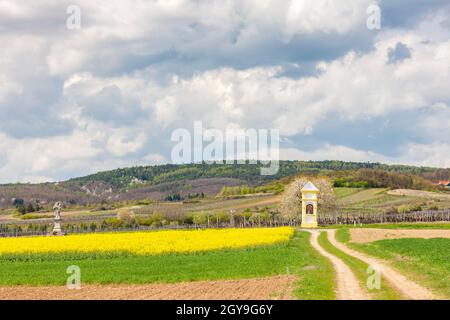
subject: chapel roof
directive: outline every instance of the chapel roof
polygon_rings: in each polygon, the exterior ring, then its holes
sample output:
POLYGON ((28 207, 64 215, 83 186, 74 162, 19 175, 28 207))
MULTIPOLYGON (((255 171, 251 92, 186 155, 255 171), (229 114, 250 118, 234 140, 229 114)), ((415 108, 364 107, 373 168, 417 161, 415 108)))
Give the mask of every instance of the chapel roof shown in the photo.
POLYGON ((316 188, 312 182, 308 181, 301 190, 302 191, 319 191, 319 189, 317 187, 316 188))

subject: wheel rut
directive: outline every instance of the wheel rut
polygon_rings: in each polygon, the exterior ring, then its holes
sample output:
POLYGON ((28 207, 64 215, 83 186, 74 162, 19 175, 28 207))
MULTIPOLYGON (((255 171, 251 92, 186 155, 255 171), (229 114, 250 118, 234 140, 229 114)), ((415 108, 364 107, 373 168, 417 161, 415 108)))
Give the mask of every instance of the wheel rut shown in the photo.
POLYGON ((369 295, 361 286, 358 280, 352 270, 339 258, 325 250, 318 242, 318 238, 320 234, 320 231, 314 230, 308 230, 311 234, 311 239, 310 237, 311 244, 318 252, 330 260, 334 267, 336 274, 336 280, 337 284, 336 291, 336 298, 339 300, 369 300, 371 299, 369 295))

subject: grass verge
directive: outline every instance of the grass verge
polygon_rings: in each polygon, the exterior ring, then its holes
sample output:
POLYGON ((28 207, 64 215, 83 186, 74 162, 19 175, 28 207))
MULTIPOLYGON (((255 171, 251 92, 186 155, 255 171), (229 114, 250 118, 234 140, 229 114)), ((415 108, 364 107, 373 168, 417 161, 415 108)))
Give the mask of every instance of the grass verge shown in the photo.
POLYGON ((376 300, 391 300, 402 299, 398 292, 391 287, 388 282, 381 279, 381 288, 377 289, 369 290, 366 284, 368 277, 371 276, 367 272, 369 265, 364 262, 345 253, 340 250, 330 243, 327 236, 327 232, 322 232, 318 238, 319 243, 325 250, 339 258, 352 270, 357 278, 360 282, 363 289, 367 291, 372 298, 376 300))

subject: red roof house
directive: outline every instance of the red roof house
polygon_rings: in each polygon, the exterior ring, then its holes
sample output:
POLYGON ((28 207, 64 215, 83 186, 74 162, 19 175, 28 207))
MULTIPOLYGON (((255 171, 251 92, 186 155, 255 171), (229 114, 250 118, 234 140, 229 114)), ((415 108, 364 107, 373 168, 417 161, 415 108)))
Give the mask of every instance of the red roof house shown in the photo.
POLYGON ((441 180, 443 181, 439 181, 438 184, 438 185, 450 187, 450 181, 446 180, 441 180))

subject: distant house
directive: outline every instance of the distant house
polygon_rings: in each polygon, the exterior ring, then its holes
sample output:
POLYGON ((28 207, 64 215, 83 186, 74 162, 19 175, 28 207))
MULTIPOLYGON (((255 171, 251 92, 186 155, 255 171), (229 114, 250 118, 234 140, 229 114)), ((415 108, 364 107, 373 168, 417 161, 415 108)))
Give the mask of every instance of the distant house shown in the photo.
POLYGON ((443 186, 449 188, 450 188, 450 181, 446 180, 441 180, 443 181, 439 181, 438 184, 438 185, 443 186))

